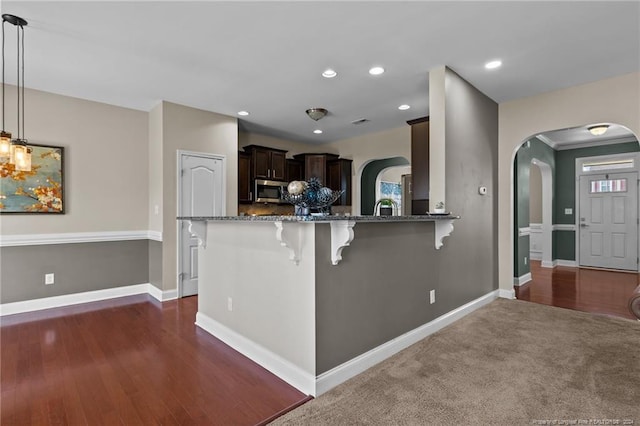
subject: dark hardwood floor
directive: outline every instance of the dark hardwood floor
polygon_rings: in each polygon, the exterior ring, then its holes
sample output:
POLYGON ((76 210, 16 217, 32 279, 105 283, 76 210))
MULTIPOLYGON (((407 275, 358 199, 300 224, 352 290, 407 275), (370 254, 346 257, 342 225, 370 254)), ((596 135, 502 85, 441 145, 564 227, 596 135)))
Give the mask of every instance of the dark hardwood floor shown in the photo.
POLYGON ((198 298, 194 297, 160 303, 145 294, 99 302, 3 317, 0 321, 0 422, 3 426, 16 425, 157 425, 250 425, 261 424, 309 398, 198 327, 194 324, 198 298))
POLYGON ((515 287, 517 299, 582 311, 626 318, 635 319, 628 309, 628 301, 639 282, 637 273, 616 272, 601 270, 568 267, 542 268, 540 261, 531 261, 531 267, 532 281, 520 287, 515 287))

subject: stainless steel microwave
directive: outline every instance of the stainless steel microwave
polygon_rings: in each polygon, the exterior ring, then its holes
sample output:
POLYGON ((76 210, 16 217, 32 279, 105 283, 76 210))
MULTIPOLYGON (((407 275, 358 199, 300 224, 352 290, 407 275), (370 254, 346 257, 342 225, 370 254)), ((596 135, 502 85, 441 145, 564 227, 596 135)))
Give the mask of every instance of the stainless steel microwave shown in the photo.
POLYGON ((283 194, 287 187, 288 183, 283 181, 262 180, 256 179, 255 182, 255 202, 262 203, 286 203, 283 199, 283 194))

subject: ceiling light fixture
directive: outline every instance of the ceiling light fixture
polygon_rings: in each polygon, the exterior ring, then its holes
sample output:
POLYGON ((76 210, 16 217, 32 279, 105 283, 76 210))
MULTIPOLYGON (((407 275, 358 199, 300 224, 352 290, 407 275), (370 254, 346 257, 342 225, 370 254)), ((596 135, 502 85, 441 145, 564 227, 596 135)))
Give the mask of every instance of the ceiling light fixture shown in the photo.
POLYGON ((328 68, 330 69, 326 69, 322 74, 323 77, 328 78, 332 78, 336 76, 337 74, 335 70, 328 68))
POLYGON ((609 126, 608 124, 598 124, 600 125, 596 125, 588 127, 589 132, 593 135, 596 136, 600 136, 602 135, 608 130, 609 126))
POLYGON ((373 67, 369 70, 369 74, 374 75, 380 75, 384 73, 385 71, 384 67, 376 66, 374 67, 373 67))
POLYGON ((312 132, 315 134, 322 134, 323 132, 322 130, 318 129, 317 129, 312 132))
POLYGON ((24 111, 24 28, 27 24, 27 21, 17 16, 9 14, 2 14, 2 33, 3 37, 2 44, 2 71, 3 121, 2 140, 0 146, 0 154, 6 158, 6 140, 8 133, 4 131, 4 95, 5 89, 4 66, 5 59, 4 54, 4 27, 5 21, 16 26, 17 36, 17 138, 11 139, 8 152, 9 164, 13 164, 17 171, 31 171, 31 155, 32 149, 27 145, 28 141, 25 137, 24 130, 24 121, 25 123, 24 111))
POLYGON ((486 69, 494 69, 498 68, 502 65, 502 61, 500 60, 493 60, 491 61, 486 63, 485 66, 486 69))
POLYGON ((242 110, 244 111, 239 111, 237 114, 241 116, 248 116, 249 114, 249 112, 242 110))
POLYGON ((306 110, 306 114, 312 119, 315 121, 317 121, 323 118, 328 112, 326 109, 322 108, 310 108, 306 110))
POLYGON ((404 104, 398 107, 399 110, 404 110, 402 111, 410 109, 410 105, 404 104))

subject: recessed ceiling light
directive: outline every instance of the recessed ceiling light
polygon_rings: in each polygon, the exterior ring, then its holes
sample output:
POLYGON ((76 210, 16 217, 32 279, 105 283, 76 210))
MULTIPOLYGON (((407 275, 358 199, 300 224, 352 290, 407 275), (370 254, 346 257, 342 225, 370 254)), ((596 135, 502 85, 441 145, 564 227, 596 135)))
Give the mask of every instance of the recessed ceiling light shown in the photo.
POLYGON ((322 130, 318 129, 317 129, 313 131, 313 133, 318 134, 322 134, 323 132, 322 130))
POLYGON ((495 60, 488 62, 485 64, 485 68, 488 69, 494 69, 498 68, 502 65, 502 61, 500 60, 495 60))
POLYGON ((249 112, 242 110, 244 111, 240 111, 239 110, 238 115, 243 116, 248 116, 249 114, 249 112))
POLYGON ((337 74, 335 70, 328 68, 330 69, 326 69, 322 74, 323 77, 328 78, 332 78, 336 76, 337 74))
POLYGON ((406 110, 410 109, 410 105, 404 104, 398 107, 399 110, 406 110))
POLYGON ((379 75, 384 73, 385 72, 384 68, 377 66, 376 67, 372 67, 369 71, 370 74, 373 75, 379 75))

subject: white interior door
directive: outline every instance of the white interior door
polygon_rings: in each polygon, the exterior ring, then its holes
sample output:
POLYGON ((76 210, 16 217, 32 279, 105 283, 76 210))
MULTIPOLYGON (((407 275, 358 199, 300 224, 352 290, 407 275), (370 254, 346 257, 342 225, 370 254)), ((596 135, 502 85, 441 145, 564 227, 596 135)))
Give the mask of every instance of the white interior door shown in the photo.
POLYGON ((580 176, 579 231, 579 257, 581 266, 587 266, 628 270, 638 270, 638 201, 637 172, 636 172, 580 176))
MULTIPOLYGON (((180 157, 180 187, 181 191, 180 204, 180 216, 221 216, 224 212, 223 204, 224 196, 222 159, 182 153, 180 157)), ((180 269, 179 273, 181 292, 182 297, 198 294, 198 242, 196 237, 188 231, 188 224, 181 220, 180 262, 180 269)))

